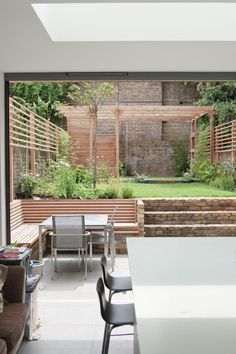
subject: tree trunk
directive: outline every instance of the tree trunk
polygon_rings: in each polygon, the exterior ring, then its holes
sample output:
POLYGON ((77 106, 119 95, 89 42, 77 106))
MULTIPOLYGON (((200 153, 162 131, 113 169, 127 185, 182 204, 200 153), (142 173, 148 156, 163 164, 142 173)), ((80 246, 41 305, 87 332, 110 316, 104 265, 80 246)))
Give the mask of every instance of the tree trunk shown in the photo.
POLYGON ((96 188, 97 178, 97 146, 96 141, 97 133, 96 135, 97 129, 97 111, 95 108, 93 111, 93 127, 94 125, 93 134, 93 186, 94 190, 96 188))

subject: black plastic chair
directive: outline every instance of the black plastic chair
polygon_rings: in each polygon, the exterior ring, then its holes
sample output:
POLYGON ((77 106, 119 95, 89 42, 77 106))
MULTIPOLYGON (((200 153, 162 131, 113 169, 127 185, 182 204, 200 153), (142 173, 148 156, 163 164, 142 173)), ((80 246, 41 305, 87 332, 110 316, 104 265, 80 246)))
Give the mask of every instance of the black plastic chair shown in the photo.
MULTIPOLYGON (((126 325, 130 325, 133 326, 135 318, 134 305, 132 304, 113 304, 107 301, 105 296, 105 292, 104 285, 102 278, 99 278, 97 282, 97 292, 99 297, 101 316, 105 322, 105 326, 103 340, 102 350, 102 354, 108 354, 109 350, 110 339, 112 330, 115 328, 126 325)), ((134 333, 127 333, 123 334, 118 334, 118 336, 123 335, 131 335, 134 333)))
POLYGON ((103 279, 106 286, 109 290, 109 302, 110 302, 112 297, 115 293, 119 293, 128 291, 132 291, 132 285, 131 278, 130 276, 124 277, 119 277, 111 276, 108 271, 107 268, 107 260, 104 254, 101 258, 101 264, 103 275, 103 279))

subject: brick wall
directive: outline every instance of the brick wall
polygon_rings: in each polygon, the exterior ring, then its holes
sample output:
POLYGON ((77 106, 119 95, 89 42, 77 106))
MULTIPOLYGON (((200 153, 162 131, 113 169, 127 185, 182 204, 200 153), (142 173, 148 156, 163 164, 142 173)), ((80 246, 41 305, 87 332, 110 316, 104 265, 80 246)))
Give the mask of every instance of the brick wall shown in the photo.
POLYGON ((175 168, 172 160, 174 141, 178 139, 182 140, 186 146, 187 150, 189 147, 190 131, 191 129, 190 122, 182 121, 160 121, 159 116, 145 119, 135 116, 131 119, 127 117, 121 118, 120 125, 120 160, 125 162, 126 165, 131 166, 133 171, 139 174, 145 174, 153 176, 173 176, 175 173, 175 168))
POLYGON ((144 105, 181 105, 191 105, 198 100, 197 83, 187 82, 165 82, 153 80, 151 81, 116 81, 112 83, 117 89, 117 95, 107 99, 106 104, 116 104, 118 103, 122 105, 137 105, 135 104, 144 105))

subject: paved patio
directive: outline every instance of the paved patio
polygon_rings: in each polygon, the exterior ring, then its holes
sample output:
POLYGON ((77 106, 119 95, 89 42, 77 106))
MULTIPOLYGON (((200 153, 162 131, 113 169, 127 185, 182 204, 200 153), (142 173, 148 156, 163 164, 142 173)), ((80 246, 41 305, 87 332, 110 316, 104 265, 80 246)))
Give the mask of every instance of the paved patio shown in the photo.
MULTIPOLYGON (((88 279, 84 281, 84 271, 78 272, 78 263, 75 255, 64 255, 62 261, 58 264, 60 273, 56 273, 51 281, 52 270, 52 266, 49 259, 45 258, 44 274, 41 281, 39 295, 39 311, 42 322, 42 326, 37 330, 41 338, 37 341, 24 341, 19 351, 19 354, 97 354, 101 353, 102 341, 104 327, 104 323, 100 316, 100 312, 96 288, 96 281, 101 274, 100 263, 100 257, 95 258, 93 264, 93 272, 88 272, 88 279)), ((109 354, 129 354, 133 353, 133 336, 112 337, 111 341, 109 354)), ((116 265, 114 275, 123 275, 129 273, 128 256, 118 256, 116 259, 116 265)), ((128 302, 132 301, 132 294, 126 294, 114 295, 113 302, 128 302)), ((124 327, 115 333, 129 332, 133 329, 124 327)))

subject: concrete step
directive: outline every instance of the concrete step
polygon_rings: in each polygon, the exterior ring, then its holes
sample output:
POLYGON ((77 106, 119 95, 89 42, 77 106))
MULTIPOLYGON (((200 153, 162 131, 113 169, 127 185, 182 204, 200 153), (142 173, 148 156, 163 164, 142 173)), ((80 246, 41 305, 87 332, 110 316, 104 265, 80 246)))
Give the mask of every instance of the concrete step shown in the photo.
POLYGON ((160 225, 144 225, 145 237, 168 236, 224 236, 236 236, 236 224, 209 224, 205 225, 201 224, 183 225, 160 225))
POLYGON ((210 198, 206 197, 206 198, 200 197, 202 198, 142 198, 144 203, 144 207, 145 211, 232 211, 236 210, 236 198, 230 197, 221 198, 219 197, 215 198, 210 198))
POLYGON ((231 224, 236 223, 236 211, 144 211, 144 222, 145 226, 149 224, 182 224, 186 225, 197 224, 231 224))

